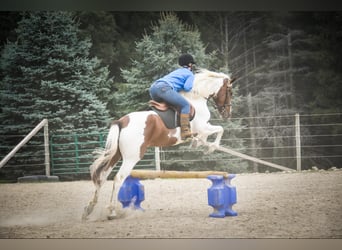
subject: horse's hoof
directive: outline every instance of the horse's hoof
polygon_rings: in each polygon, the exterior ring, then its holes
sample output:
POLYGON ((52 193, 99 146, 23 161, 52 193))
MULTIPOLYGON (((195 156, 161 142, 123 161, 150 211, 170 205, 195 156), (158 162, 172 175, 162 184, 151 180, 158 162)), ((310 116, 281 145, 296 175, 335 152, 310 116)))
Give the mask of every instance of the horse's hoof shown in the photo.
POLYGON ((109 214, 107 217, 108 220, 112 220, 116 218, 117 218, 117 213, 116 215, 115 209, 113 205, 109 205, 107 208, 109 211, 108 210, 109 214))
POLYGON ((93 211, 93 206, 86 206, 84 209, 84 211, 82 217, 82 221, 85 221, 90 213, 93 211))
POLYGON ((109 220, 113 220, 117 218, 117 215, 115 214, 111 214, 107 216, 108 221, 109 220))
POLYGON ((205 152, 205 154, 210 154, 214 152, 217 148, 217 145, 213 143, 210 143, 208 146, 208 147, 205 152))
POLYGON ((197 148, 201 146, 202 145, 203 145, 199 140, 198 138, 194 137, 192 140, 191 145, 190 143, 190 148, 197 148))
POLYGON ((89 214, 87 210, 87 207, 85 207, 82 217, 82 221, 84 221, 88 218, 87 217, 89 214))
POLYGON ((209 150, 209 154, 213 153, 216 149, 217 148, 210 148, 209 150))
POLYGON ((203 152, 204 155, 207 155, 211 153, 212 151, 209 149, 205 149, 203 152))

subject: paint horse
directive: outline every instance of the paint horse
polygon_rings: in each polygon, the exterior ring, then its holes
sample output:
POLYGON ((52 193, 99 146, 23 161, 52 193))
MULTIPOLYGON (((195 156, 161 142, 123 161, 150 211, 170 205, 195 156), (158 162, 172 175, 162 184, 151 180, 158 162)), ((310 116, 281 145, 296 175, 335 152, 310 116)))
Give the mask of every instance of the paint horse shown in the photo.
MULTIPOLYGON (((133 112, 113 122, 110 128, 105 147, 90 167, 91 178, 96 188, 93 198, 85 208, 82 219, 86 219, 88 215, 92 212, 97 202, 100 189, 115 166, 118 161, 122 158, 122 165, 114 178, 113 189, 111 195, 110 204, 108 208, 110 213, 107 219, 112 219, 116 217, 115 209, 119 189, 138 161, 142 159, 148 147, 163 147, 172 146, 183 142, 180 135, 180 128, 171 129, 167 128, 158 114, 154 110, 133 112)), ((192 132, 198 134, 194 137, 192 145, 196 147, 204 144, 209 145, 209 151, 214 151, 215 147, 219 145, 224 129, 220 126, 214 126, 209 123, 210 116, 210 112, 207 105, 208 100, 212 99, 222 118, 226 119, 231 116, 232 82, 236 79, 232 79, 227 75, 206 70, 202 70, 195 74, 193 89, 189 92, 182 92, 182 94, 190 103, 194 108, 196 113, 190 124, 192 132), (205 143, 208 136, 217 133, 215 141, 210 144, 205 143)))

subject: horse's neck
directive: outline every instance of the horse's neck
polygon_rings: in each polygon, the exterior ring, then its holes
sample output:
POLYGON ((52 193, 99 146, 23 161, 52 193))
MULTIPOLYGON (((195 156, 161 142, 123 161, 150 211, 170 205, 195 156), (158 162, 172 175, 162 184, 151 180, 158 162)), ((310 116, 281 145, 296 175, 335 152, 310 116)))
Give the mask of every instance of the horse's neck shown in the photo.
POLYGON ((207 99, 206 99, 203 97, 190 92, 187 92, 186 95, 184 91, 183 94, 182 92, 183 96, 190 102, 195 109, 196 111, 196 113, 194 121, 207 122, 210 118, 210 112, 207 103, 207 99))
POLYGON ((191 100, 204 100, 204 102, 207 98, 208 97, 203 97, 202 93, 201 95, 197 90, 192 90, 189 92, 180 92, 184 97, 190 101, 191 100))
POLYGON ((207 98, 205 98, 200 95, 193 92, 184 92, 180 93, 193 105, 195 105, 195 103, 198 103, 200 105, 201 105, 205 104, 206 106, 207 100, 207 98))
POLYGON ((218 73, 204 70, 203 73, 198 73, 200 74, 195 75, 194 85, 192 91, 191 89, 190 93, 201 96, 206 99, 211 95, 218 92, 223 83, 223 79, 227 77, 229 77, 228 76, 222 73, 218 73))
POLYGON ((205 99, 206 99, 211 95, 218 92, 220 85, 216 84, 206 84, 205 82, 201 82, 201 84, 197 84, 197 85, 191 92, 196 95, 200 96, 205 99))
POLYGON ((183 92, 182 90, 181 94, 195 107, 196 113, 200 112, 206 115, 205 116, 209 113, 209 109, 207 105, 207 100, 210 95, 217 92, 220 86, 216 80, 216 83, 205 78, 195 78, 194 86, 192 90, 188 92, 183 92))

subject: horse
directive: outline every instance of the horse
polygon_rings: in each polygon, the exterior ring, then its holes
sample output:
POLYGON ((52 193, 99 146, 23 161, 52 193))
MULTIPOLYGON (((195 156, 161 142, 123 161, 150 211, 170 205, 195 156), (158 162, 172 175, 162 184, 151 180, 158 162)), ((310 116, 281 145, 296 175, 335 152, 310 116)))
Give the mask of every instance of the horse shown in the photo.
MULTIPOLYGON (((122 164, 114 178, 113 187, 110 200, 108 219, 114 219, 116 215, 115 209, 117 200, 117 196, 119 189, 134 167, 143 157, 148 147, 167 147, 186 142, 181 140, 180 131, 180 126, 172 129, 166 127, 159 115, 154 110, 147 110, 129 113, 118 120, 113 121, 110 127, 105 146, 98 154, 97 158, 90 167, 90 175, 96 189, 93 198, 85 208, 81 220, 85 220, 89 214, 93 211, 98 199, 100 188, 105 182, 118 161, 122 158, 122 164)), ((181 93, 195 109, 195 115, 190 124, 192 132, 196 134, 191 143, 192 147, 198 147, 205 144, 209 147, 208 151, 212 152, 218 147, 224 130, 221 126, 214 126, 209 123, 210 113, 207 102, 212 100, 221 117, 226 120, 231 116, 232 108, 232 84, 235 79, 223 73, 219 73, 203 69, 195 74, 193 87, 191 91, 181 93), (216 139, 211 143, 206 143, 208 136, 217 133, 216 139)))

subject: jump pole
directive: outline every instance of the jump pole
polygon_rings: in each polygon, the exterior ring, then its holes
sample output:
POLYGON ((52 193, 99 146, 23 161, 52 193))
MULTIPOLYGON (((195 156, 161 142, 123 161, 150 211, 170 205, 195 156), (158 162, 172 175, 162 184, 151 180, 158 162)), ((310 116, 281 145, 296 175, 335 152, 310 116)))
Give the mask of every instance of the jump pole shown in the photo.
POLYGON ((144 170, 132 170, 130 175, 134 178, 145 179, 166 178, 206 178, 210 175, 216 175, 223 176, 226 180, 229 176, 230 175, 226 172, 218 171, 164 171, 144 170))

